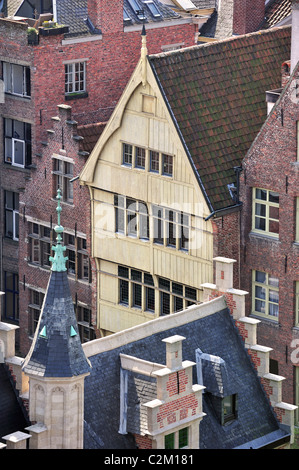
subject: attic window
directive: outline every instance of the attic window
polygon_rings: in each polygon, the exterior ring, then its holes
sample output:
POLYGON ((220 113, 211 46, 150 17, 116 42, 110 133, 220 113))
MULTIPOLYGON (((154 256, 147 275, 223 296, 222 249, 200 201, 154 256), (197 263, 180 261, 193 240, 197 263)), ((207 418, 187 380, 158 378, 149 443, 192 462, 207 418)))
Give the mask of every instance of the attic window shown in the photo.
POLYGON ((131 20, 131 19, 125 8, 123 8, 123 20, 126 22, 130 22, 131 20))
POLYGON ((149 9, 151 13, 154 17, 160 17, 161 15, 161 14, 156 6, 153 2, 152 0, 146 0, 142 3, 146 4, 149 9))
POLYGON ((222 425, 224 425, 233 420, 237 418, 237 396, 238 395, 235 394, 224 397, 222 401, 222 425))
POLYGON ((144 14, 144 11, 141 9, 136 0, 128 0, 128 2, 130 6, 134 12, 137 16, 139 20, 145 20, 146 18, 144 14))

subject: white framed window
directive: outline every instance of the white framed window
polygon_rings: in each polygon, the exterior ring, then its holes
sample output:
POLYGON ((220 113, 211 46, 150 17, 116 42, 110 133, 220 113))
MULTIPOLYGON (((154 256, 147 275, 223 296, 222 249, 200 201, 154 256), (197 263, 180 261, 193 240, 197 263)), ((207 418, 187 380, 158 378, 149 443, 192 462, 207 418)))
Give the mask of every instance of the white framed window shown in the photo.
POLYGON ((252 230, 257 233, 263 233, 278 238, 279 236, 279 194, 276 192, 264 189, 258 188, 253 188, 252 221, 252 230))
POLYGON ((65 65, 65 93, 66 95, 86 92, 86 61, 79 62, 67 63, 65 65))
POLYGON ((30 74, 30 67, 26 66, 19 65, 6 62, 3 62, 3 75, 5 90, 5 92, 11 94, 24 97, 31 97, 31 90, 30 81, 31 83, 30 74))
POLYGON ((279 279, 268 273, 260 271, 254 270, 252 273, 252 312, 257 315, 268 318, 273 320, 278 321, 279 313, 279 279))
POLYGON ((5 191, 4 196, 5 194, 5 236, 14 240, 19 241, 19 194, 15 192, 9 191, 5 191))
POLYGON ((4 118, 4 156, 5 162, 17 167, 21 167, 23 168, 31 164, 31 155, 32 151, 31 144, 31 125, 28 123, 8 118, 4 118))
POLYGON ((56 197, 57 191, 59 189, 61 189, 62 201, 72 204, 73 202, 73 183, 70 181, 73 177, 73 171, 74 167, 73 163, 57 158, 53 158, 53 176, 54 178, 53 197, 56 197))
POLYGON ((157 7, 153 1, 154 0, 144 0, 143 2, 149 9, 152 15, 156 18, 161 16, 161 14, 157 7))

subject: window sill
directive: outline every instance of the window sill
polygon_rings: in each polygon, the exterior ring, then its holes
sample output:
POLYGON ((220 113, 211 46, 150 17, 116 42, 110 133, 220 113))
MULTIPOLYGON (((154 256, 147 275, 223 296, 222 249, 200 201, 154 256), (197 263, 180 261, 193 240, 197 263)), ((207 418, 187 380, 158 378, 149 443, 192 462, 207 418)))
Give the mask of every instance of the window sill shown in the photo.
POLYGON ((249 232, 249 237, 259 238, 265 240, 273 241, 276 242, 281 243, 278 237, 272 236, 268 234, 259 233, 252 231, 249 232))
POLYGON ((5 93, 5 97, 10 98, 16 99, 19 100, 26 102, 30 102, 31 100, 31 96, 20 95, 12 93, 6 92, 5 93))
POLYGON ((77 92, 79 93, 74 93, 66 94, 65 96, 65 100, 68 101, 76 99, 80 99, 88 97, 88 92, 77 92))
POLYGON ((249 316, 249 317, 257 319, 266 323, 272 326, 279 327, 280 327, 280 325, 279 320, 274 320, 270 318, 262 316, 260 316, 254 313, 251 313, 249 316))

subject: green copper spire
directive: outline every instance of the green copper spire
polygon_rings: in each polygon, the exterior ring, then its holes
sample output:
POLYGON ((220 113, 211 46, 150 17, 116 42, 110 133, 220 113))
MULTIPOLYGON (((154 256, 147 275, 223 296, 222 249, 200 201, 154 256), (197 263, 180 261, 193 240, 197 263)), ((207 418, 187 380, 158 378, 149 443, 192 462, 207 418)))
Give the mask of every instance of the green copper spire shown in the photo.
POLYGON ((60 205, 60 200, 62 199, 61 195, 61 191, 62 190, 58 189, 56 198, 58 202, 56 210, 57 214, 58 222, 54 229, 57 234, 56 238, 57 242, 56 246, 51 247, 55 253, 54 257, 50 257, 49 259, 52 264, 51 270, 58 272, 66 271, 67 270, 65 262, 67 261, 68 257, 64 257, 63 254, 66 249, 66 247, 62 245, 62 235, 64 228, 60 224, 60 216, 62 209, 60 205))

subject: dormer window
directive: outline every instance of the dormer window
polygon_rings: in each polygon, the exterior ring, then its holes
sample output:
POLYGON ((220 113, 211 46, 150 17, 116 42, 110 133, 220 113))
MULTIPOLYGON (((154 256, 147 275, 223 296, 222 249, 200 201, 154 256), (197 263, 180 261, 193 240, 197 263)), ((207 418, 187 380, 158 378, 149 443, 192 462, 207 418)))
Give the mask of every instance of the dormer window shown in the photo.
POLYGON ((161 14, 156 6, 152 0, 146 0, 142 3, 146 4, 150 11, 152 15, 156 18, 161 16, 161 14))
POLYGON ((164 440, 164 448, 167 449, 179 449, 188 448, 189 444, 189 428, 188 427, 181 429, 178 431, 165 435, 164 440))
POLYGON ((235 394, 224 397, 222 400, 222 425, 224 425, 236 419, 237 417, 237 396, 238 395, 235 394))

